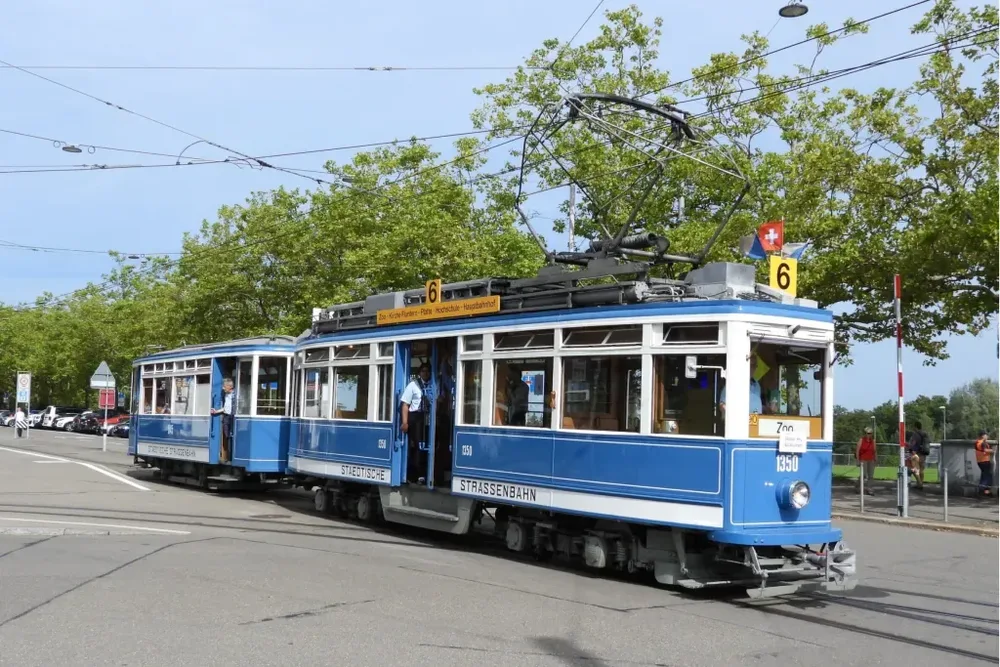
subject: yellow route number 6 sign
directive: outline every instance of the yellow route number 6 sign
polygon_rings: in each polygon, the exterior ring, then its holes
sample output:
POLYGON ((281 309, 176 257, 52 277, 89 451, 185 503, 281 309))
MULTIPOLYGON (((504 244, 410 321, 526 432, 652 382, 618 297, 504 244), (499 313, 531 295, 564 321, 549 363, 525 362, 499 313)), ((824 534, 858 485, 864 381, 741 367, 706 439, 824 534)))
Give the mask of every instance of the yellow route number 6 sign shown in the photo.
POLYGON ((785 292, 794 298, 797 294, 797 260, 791 258, 776 256, 771 256, 769 262, 769 287, 785 292))

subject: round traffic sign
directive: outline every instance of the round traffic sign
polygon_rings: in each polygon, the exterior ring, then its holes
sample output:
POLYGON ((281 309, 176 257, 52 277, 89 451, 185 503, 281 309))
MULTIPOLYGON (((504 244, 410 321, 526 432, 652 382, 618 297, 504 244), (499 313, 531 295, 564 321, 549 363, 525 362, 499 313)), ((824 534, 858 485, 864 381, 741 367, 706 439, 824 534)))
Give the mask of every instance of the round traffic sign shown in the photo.
POLYGON ((29 376, 25 375, 22 375, 19 380, 19 384, 23 387, 27 387, 29 382, 29 376))

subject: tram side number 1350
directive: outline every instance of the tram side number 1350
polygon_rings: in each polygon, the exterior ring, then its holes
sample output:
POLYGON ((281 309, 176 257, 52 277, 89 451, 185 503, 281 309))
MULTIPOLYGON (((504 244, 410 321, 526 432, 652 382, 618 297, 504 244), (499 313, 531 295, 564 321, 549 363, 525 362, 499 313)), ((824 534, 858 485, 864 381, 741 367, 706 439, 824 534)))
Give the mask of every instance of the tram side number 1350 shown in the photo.
POLYGON ((797 472, 799 468, 799 456, 792 454, 778 454, 776 460, 776 472, 797 472))

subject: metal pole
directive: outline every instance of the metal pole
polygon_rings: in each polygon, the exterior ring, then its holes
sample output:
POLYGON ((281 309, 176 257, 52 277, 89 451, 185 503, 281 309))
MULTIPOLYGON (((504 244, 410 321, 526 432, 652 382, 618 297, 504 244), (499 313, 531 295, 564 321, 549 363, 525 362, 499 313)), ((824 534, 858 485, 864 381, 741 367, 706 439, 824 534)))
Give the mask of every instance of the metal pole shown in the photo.
POLYGON ((863 462, 858 461, 859 467, 860 491, 860 509, 861 513, 864 513, 864 499, 865 491, 864 487, 865 479, 865 472, 863 462))
POLYGON ((575 252, 576 248, 575 243, 575 212, 576 184, 571 182, 570 187, 569 204, 568 227, 569 237, 568 248, 570 252, 575 252))
POLYGON ((107 424, 108 412, 107 403, 105 400, 104 413, 104 422, 102 425, 103 438, 102 447, 102 451, 107 452, 107 424))
POLYGON ((949 520, 948 493, 948 470, 945 460, 944 462, 943 451, 944 445, 943 442, 939 450, 939 458, 941 461, 941 465, 943 476, 942 482, 943 486, 944 514, 944 520, 947 524, 949 520))
POLYGON ((903 393, 902 346, 901 295, 901 276, 897 273, 894 277, 894 300, 896 327, 897 349, 897 369, 899 432, 899 465, 897 475, 898 490, 897 507, 898 516, 906 518, 908 514, 908 481, 906 468, 905 447, 905 421, 903 393))

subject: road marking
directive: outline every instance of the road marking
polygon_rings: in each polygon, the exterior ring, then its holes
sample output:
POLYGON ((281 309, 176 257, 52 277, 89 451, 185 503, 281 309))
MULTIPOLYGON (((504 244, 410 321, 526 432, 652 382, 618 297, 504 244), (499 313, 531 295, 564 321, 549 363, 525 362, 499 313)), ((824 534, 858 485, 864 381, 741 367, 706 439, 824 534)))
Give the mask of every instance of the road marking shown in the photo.
POLYGON ((73 463, 70 461, 65 461, 43 460, 36 460, 32 462, 34 463, 41 464, 50 464, 57 463, 55 464, 68 463, 73 463))
POLYGON ((188 531, 184 531, 128 525, 66 521, 33 519, 8 517, 0 514, 0 522, 7 521, 15 521, 31 523, 80 526, 136 530, 147 532, 181 535, 187 535, 192 534, 188 531))
POLYGON ((151 489, 142 485, 127 477, 114 472, 100 465, 41 453, 5 447, 0 447, 0 450, 47 459, 55 462, 70 463, 74 463, 85 467, 142 491, 150 491, 151 489))

